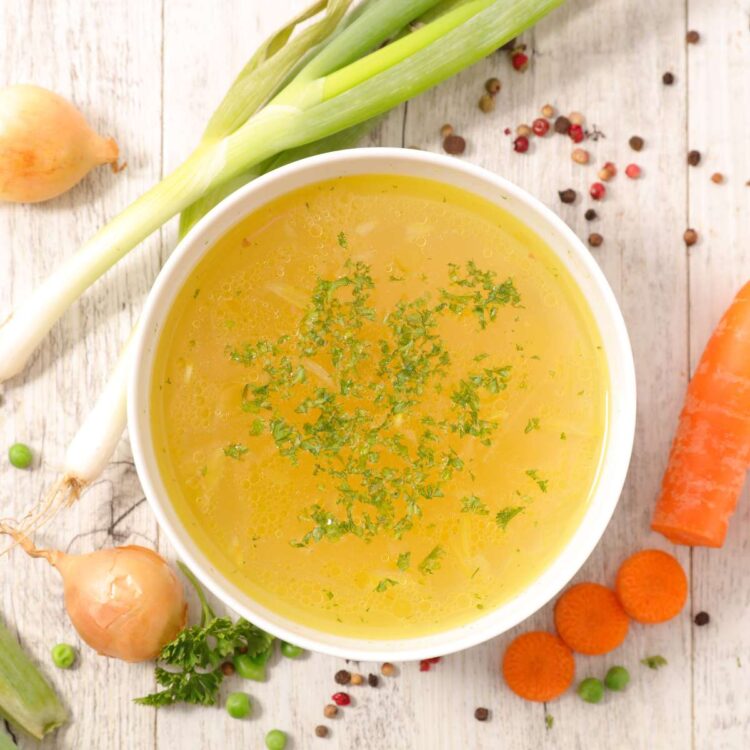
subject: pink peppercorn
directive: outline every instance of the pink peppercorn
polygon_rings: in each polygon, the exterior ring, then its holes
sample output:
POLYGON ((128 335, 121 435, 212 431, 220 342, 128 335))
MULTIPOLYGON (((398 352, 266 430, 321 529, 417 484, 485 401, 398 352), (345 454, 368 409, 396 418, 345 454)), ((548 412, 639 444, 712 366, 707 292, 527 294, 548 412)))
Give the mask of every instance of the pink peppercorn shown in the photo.
POLYGON ((351 701, 350 697, 347 693, 343 692, 337 692, 332 695, 332 699, 335 704, 339 706, 346 706, 350 705, 351 701))
POLYGON ((640 177, 641 173, 641 168, 636 164, 632 163, 626 167, 625 172, 628 177, 632 179, 636 179, 640 177))
POLYGON ((528 68, 529 60, 528 56, 522 52, 517 52, 512 55, 511 61, 513 66, 516 71, 523 72, 528 68))
POLYGON ((544 118, 538 118, 533 121, 532 125, 532 129, 535 135, 540 136, 540 137, 546 135, 550 128, 550 124, 548 120, 544 118))
POLYGON ((431 663, 427 660, 426 659, 420 661, 420 667, 419 665, 420 672, 425 672, 430 671, 431 667, 431 663))
POLYGON ((606 193, 606 189, 604 185, 600 182, 596 182, 591 185, 590 190, 590 196, 595 200, 602 200, 606 193))
POLYGON ((441 661, 441 657, 431 657, 433 658, 429 658, 425 661, 427 661, 431 664, 436 664, 440 662, 441 661))
POLYGON ((580 143, 584 138, 584 132, 582 126, 578 124, 571 124, 568 130, 568 134, 572 140, 576 143, 580 143))
POLYGON ((528 151, 529 145, 529 139, 525 136, 519 136, 514 140, 513 145, 514 151, 520 153, 524 153, 528 151))

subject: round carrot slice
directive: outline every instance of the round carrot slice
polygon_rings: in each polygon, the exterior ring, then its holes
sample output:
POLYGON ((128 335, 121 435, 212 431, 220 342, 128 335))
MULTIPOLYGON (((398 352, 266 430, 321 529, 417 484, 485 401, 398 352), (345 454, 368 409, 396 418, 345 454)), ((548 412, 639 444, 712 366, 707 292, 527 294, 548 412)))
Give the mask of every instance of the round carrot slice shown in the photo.
POLYGON ((557 601, 554 612, 555 626, 560 637, 573 651, 592 655, 608 653, 620 645, 628 634, 629 620, 615 593, 610 589, 597 583, 580 583, 567 590, 557 601))
POLYGON ((687 599, 688 585, 687 578, 681 565, 671 554, 655 549, 648 549, 637 552, 624 561, 618 572, 616 580, 616 591, 620 601, 627 614, 635 620, 642 623, 660 623, 675 617, 683 608, 687 599))
POLYGON ((549 632, 535 631, 520 635, 509 644, 503 657, 502 670, 505 681, 512 691, 526 700, 541 702, 549 701, 564 693, 573 682, 575 671, 575 664, 572 652, 559 638, 549 632))

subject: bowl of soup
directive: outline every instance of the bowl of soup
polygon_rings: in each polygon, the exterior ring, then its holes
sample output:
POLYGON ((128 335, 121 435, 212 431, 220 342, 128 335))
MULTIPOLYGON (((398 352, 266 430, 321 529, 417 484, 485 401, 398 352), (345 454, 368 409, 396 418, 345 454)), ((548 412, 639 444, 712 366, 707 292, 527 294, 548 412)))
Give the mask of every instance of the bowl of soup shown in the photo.
POLYGON ((561 220, 532 196, 495 174, 455 159, 413 150, 372 148, 316 156, 276 170, 238 190, 202 219, 179 244, 159 274, 143 313, 129 393, 129 430, 138 472, 151 507, 179 556, 214 594, 238 613, 280 638, 313 650, 356 659, 417 659, 461 650, 505 631, 547 603, 578 570, 604 532, 620 495, 631 453, 635 416, 635 377, 627 332, 614 295, 588 250, 561 220))

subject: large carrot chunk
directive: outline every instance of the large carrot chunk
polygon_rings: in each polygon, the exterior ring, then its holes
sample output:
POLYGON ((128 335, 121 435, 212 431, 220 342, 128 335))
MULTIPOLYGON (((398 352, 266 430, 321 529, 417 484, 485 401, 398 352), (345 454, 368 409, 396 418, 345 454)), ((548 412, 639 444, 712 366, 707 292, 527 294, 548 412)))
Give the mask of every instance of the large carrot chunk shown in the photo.
POLYGON ((730 517, 734 511, 750 462, 750 281, 739 292, 719 323, 708 343, 689 386, 652 523, 652 528, 677 544, 720 547, 724 541, 730 517))
POLYGON ((556 698, 568 689, 574 679, 575 665, 574 657, 570 649, 555 635, 542 631, 533 631, 521 635, 514 639, 505 651, 502 664, 502 670, 505 681, 516 694, 529 701, 545 702, 556 698))

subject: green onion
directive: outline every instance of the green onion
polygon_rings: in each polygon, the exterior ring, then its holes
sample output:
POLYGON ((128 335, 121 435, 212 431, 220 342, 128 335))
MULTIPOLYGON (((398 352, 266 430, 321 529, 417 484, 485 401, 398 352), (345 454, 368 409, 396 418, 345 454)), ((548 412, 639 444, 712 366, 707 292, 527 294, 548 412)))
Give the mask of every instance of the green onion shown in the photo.
POLYGON ((0 330, 0 382, 19 372, 43 336, 77 297, 110 267, 166 221, 218 187, 244 175, 281 152, 323 139, 381 114, 481 59, 561 4, 562 0, 470 0, 466 2, 440 2, 436 0, 372 0, 348 19, 341 17, 349 2, 330 0, 317 3, 300 18, 309 16, 325 6, 326 16, 286 44, 299 18, 268 41, 240 75, 210 123, 203 141, 183 164, 114 219, 29 295, 0 330), (436 16, 418 30, 404 36, 404 26, 433 10, 436 16), (395 37, 393 42, 379 49, 383 42, 395 37))
MULTIPOLYGON (((67 713, 54 691, 21 648, 16 640, 0 622, 0 715, 39 740, 68 720, 67 713)), ((0 738, 0 750, 4 750, 4 739, 0 738)))
POLYGON ((0 722, 0 750, 18 750, 17 746, 14 742, 12 737, 5 727, 4 722, 0 722))

